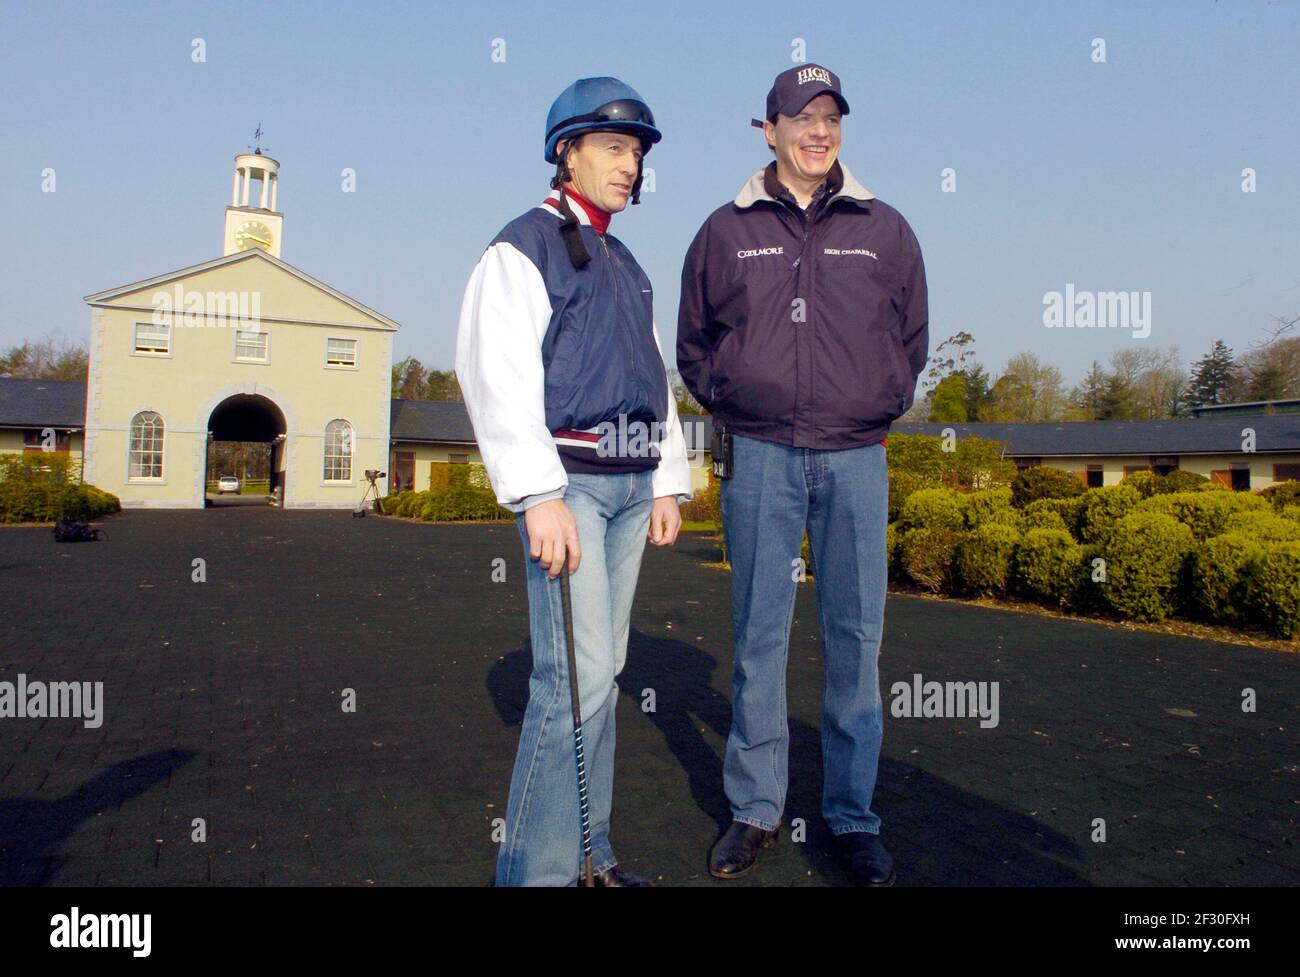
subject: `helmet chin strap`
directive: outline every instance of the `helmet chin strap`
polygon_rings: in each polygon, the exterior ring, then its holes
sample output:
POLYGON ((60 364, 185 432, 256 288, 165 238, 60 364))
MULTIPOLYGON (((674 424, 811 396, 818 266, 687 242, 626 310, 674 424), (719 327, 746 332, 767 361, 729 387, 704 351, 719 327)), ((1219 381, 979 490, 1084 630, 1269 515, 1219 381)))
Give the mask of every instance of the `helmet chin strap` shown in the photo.
POLYGON ((553 183, 559 190, 558 209, 563 217, 560 230, 570 261, 575 270, 580 269, 590 262, 591 258, 582 239, 579 223, 565 194, 565 185, 568 175, 563 156, 557 163, 557 171, 553 183))

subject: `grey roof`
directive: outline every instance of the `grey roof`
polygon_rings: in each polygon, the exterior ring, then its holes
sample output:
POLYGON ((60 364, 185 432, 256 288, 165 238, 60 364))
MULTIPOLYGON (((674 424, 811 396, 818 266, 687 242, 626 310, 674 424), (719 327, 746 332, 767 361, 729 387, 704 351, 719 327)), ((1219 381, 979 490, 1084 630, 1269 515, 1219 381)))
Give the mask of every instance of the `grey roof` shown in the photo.
POLYGON ((0 427, 40 428, 45 427, 84 429, 86 408, 86 383, 82 381, 58 381, 5 377, 0 377, 0 427))
POLYGON ((1191 419, 1152 421, 1094 421, 1024 424, 973 423, 959 424, 894 424, 894 433, 939 435, 949 427, 959 436, 974 436, 1004 442, 1007 455, 1021 457, 1216 454, 1239 454, 1243 452, 1244 428, 1254 430, 1256 452, 1300 452, 1300 414, 1238 416, 1207 416, 1191 419))
MULTIPOLYGON (((459 443, 471 444, 475 441, 473 429, 464 403, 392 399, 390 437, 396 441, 459 443)), ((700 415, 682 415, 683 431, 688 449, 708 449, 712 434, 711 418, 700 415)))

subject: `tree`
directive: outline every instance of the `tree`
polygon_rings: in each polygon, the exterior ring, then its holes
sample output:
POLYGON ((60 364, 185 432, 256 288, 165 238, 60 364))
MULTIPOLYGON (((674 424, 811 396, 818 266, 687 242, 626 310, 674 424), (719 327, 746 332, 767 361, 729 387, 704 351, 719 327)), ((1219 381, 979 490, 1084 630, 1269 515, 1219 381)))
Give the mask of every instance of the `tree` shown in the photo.
POLYGON ((1055 367, 1042 363, 1034 353, 1022 353, 1010 358, 1005 372, 994 384, 989 396, 989 403, 981 412, 979 420, 1008 423, 1046 422, 1066 419, 1070 405, 1060 371, 1055 367))
POLYGON ((69 342, 55 332, 36 342, 24 341, 22 345, 12 347, 0 354, 0 376, 21 378, 86 382, 88 374, 88 353, 85 345, 69 342))
POLYGON ((965 379, 963 373, 953 373, 942 380, 934 389, 930 412, 927 419, 931 422, 944 423, 962 423, 967 421, 965 379))
POLYGON ((1222 341, 1216 339, 1209 353, 1194 364, 1186 395, 1192 405, 1216 405, 1230 402, 1227 394, 1235 380, 1236 368, 1231 349, 1222 341))
POLYGON ((974 338, 969 332, 960 331, 938 344, 929 360, 930 367, 920 384, 927 393, 934 390, 948 375, 964 370, 975 355, 973 348, 974 338))

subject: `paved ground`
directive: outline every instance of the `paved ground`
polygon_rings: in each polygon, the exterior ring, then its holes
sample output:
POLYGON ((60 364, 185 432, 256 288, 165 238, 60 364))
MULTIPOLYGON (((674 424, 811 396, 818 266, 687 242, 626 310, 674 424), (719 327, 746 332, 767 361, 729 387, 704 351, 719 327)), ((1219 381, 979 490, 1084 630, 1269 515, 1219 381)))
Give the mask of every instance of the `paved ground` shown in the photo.
MULTIPOLYGON (((325 513, 232 507, 206 511, 128 512, 106 521, 104 542, 56 546, 47 528, 0 529, 0 679, 105 681, 106 719, 98 730, 71 719, 0 719, 0 881, 7 884, 488 883, 496 856, 490 821, 502 814, 526 691, 529 654, 520 542, 514 526, 433 526, 325 513), (194 818, 206 819, 208 843, 189 841, 194 818), (508 582, 489 582, 495 557, 506 559, 508 582), (357 690, 357 712, 339 708, 346 687, 357 690), (193 559, 206 560, 206 583, 191 581, 193 559)), ((888 719, 876 806, 904 885, 1287 884, 1299 881, 1300 656, 912 598, 891 597, 882 660, 883 689, 918 672, 929 680, 999 681, 1000 724, 986 731, 974 719, 888 719), (1244 688, 1257 691, 1258 712, 1241 711, 1244 688), (1106 843, 1090 840, 1096 818, 1106 820, 1106 843)), ((720 885, 704 873, 705 852, 727 819, 719 762, 729 720, 729 574, 700 565, 717 554, 707 538, 691 535, 670 552, 647 547, 620 707, 613 842, 626 866, 673 884, 720 885), (657 691, 656 714, 638 708, 645 687, 657 691)), ((792 845, 787 834, 751 877, 727 884, 844 884, 819 817, 819 712, 822 679, 814 584, 799 596, 790 660, 791 788, 787 817, 807 819, 807 841, 792 845)))

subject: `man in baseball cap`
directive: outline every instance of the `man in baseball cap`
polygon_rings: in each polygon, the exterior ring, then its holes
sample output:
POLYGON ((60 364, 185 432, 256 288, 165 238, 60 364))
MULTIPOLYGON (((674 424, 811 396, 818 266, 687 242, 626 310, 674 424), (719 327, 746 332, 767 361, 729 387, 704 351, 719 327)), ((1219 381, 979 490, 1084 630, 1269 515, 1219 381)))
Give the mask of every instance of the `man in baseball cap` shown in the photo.
POLYGON ((826 667, 822 741, 824 777, 822 812, 853 879, 863 885, 890 885, 895 880, 894 862, 880 839, 881 817, 871 809, 882 738, 883 714, 877 665, 885 605, 888 484, 884 443, 892 422, 910 407, 928 348, 927 292, 921 251, 911 228, 897 210, 875 197, 839 161, 842 119, 850 111, 836 74, 810 63, 780 73, 767 96, 766 121, 757 121, 775 158, 707 219, 690 246, 683 271, 677 346, 678 368, 688 389, 713 417, 727 553, 732 567, 732 616, 734 628, 733 715, 722 776, 733 820, 709 854, 710 874, 728 880, 753 871, 760 851, 777 841, 787 795, 786 667, 789 641, 805 528, 810 540, 826 667))

